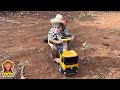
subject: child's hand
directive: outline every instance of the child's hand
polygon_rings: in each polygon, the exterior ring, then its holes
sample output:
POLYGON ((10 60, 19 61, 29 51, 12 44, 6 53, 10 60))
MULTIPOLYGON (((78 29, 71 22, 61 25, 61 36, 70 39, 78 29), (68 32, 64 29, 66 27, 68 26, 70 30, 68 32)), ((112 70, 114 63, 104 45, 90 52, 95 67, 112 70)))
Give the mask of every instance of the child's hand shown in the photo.
POLYGON ((63 42, 62 38, 61 40, 60 38, 59 43, 62 44, 63 42))
POLYGON ((59 40, 62 44, 63 42, 62 38, 59 38, 59 40))

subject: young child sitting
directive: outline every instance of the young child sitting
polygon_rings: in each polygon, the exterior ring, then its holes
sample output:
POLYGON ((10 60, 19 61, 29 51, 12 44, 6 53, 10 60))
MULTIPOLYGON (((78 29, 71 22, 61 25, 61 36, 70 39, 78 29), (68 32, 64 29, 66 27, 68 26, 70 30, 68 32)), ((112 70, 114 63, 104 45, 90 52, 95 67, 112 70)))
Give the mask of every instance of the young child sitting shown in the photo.
POLYGON ((66 29, 67 22, 68 21, 61 16, 63 15, 57 14, 55 18, 51 19, 50 18, 51 25, 52 23, 52 28, 51 29, 48 33, 48 43, 52 49, 53 59, 55 62, 59 63, 60 59, 59 60, 58 48, 61 49, 62 52, 62 47, 57 47, 59 46, 57 45, 61 46, 60 45, 62 46, 63 43, 62 38, 65 37, 71 37, 72 38, 71 41, 75 40, 74 39, 74 35, 73 37, 70 33, 68 33, 67 27, 66 29))

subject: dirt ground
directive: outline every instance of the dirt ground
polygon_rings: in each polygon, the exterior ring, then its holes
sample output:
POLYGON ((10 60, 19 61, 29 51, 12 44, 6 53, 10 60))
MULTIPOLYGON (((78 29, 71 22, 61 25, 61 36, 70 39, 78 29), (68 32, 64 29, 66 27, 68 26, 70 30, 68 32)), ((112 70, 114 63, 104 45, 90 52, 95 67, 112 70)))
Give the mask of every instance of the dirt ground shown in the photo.
POLYGON ((15 63, 15 70, 16 69, 19 63, 29 62, 28 63, 24 68, 23 75, 28 79, 120 79, 120 25, 120 12, 113 12, 87 11, 54 11, 44 11, 28 12, 20 11, 10 15, 0 17, 0 71, 2 71, 2 63, 7 59, 9 59, 15 63), (76 38, 74 42, 75 43, 72 43, 71 47, 76 51, 79 56, 79 70, 77 74, 68 77, 59 73, 57 68, 57 64, 53 62, 50 56, 50 54, 49 49, 47 44, 43 42, 43 37, 46 36, 51 27, 50 24, 51 26, 49 19, 54 17, 58 12, 68 19, 68 23, 67 27, 69 32, 77 37, 76 38), (81 50, 83 42, 85 42, 90 46, 83 51, 81 50), (84 14, 88 13, 92 16, 88 16, 81 18, 80 17, 80 16, 83 12, 84 14))

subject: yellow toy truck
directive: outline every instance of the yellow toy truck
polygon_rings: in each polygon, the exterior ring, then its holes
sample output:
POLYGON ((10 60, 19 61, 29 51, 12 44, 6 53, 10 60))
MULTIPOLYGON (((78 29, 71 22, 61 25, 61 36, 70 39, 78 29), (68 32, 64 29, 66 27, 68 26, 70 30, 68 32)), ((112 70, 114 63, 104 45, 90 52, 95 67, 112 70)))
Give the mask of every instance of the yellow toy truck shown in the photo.
MULTIPOLYGON (((63 48, 62 52, 58 51, 60 53, 58 53, 60 56, 60 63, 58 63, 58 71, 62 73, 63 74, 67 75, 76 74, 76 73, 78 70, 78 57, 77 53, 73 50, 68 50, 68 43, 71 39, 71 37, 65 37, 61 39, 65 42, 63 44, 63 48)), ((45 36, 44 42, 48 42, 47 36, 46 38, 45 36)), ((50 51, 52 50, 51 48, 50 51)), ((51 56, 52 58, 52 55, 51 56)))
POLYGON ((68 46, 67 42, 70 41, 71 38, 69 37, 67 37, 61 40, 65 41, 64 42, 63 47, 63 51, 64 52, 60 53, 60 63, 58 64, 58 68, 59 72, 61 72, 63 74, 69 75, 73 74, 77 74, 76 73, 78 70, 78 57, 77 53, 73 50, 67 50, 68 46))
POLYGON ((68 50, 70 51, 65 51, 61 54, 60 55, 60 63, 58 65, 58 70, 63 74, 69 75, 73 74, 77 74, 76 73, 78 70, 78 56, 74 50, 68 50))

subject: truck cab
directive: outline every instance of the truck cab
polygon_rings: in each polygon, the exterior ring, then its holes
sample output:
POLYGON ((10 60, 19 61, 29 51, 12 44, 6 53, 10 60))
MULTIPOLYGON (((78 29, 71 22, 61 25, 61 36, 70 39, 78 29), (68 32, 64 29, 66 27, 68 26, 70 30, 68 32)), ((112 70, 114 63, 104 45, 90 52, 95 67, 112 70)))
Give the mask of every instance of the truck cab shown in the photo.
POLYGON ((60 55, 60 62, 58 66, 58 70, 62 73, 67 75, 76 74, 76 73, 78 70, 78 57, 77 53, 73 50, 68 50, 70 51, 65 51, 61 54, 60 55))

